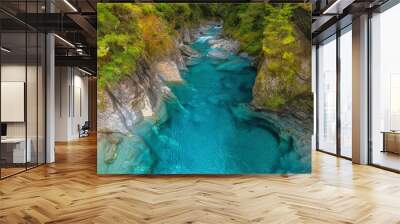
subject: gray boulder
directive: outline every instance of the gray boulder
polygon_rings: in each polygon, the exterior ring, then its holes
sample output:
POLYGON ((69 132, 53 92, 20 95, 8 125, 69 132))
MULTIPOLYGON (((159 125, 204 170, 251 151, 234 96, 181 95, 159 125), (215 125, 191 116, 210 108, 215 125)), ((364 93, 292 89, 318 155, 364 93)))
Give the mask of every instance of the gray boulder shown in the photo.
POLYGON ((229 56, 228 54, 220 50, 215 49, 210 51, 209 51, 207 55, 208 57, 218 59, 224 60, 228 58, 229 56))
POLYGON ((209 40, 209 42, 207 43, 211 44, 211 46, 212 48, 223 49, 223 50, 231 52, 236 53, 238 52, 239 48, 240 45, 238 41, 230 39, 212 39, 214 40, 209 40))

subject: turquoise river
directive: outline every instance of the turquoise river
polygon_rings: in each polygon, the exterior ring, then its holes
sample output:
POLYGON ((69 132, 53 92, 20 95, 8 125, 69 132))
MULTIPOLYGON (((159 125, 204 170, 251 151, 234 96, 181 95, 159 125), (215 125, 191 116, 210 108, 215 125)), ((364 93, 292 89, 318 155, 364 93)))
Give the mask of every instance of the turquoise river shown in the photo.
MULTIPOLYGON (((256 71, 248 58, 233 54, 220 49, 212 48, 208 41, 220 35, 221 29, 215 26, 207 30, 190 46, 200 53, 200 57, 193 58, 187 61, 188 69, 180 72, 184 80, 184 84, 170 84, 169 86, 174 96, 166 98, 164 102, 163 112, 165 117, 162 122, 151 123, 151 127, 144 128, 138 127, 136 132, 144 141, 150 152, 142 156, 141 165, 147 168, 131 170, 124 170, 125 173, 182 174, 251 174, 274 173, 299 173, 308 172, 311 164, 304 164, 299 155, 294 152, 291 138, 280 139, 279 133, 273 129, 271 125, 259 116, 252 116, 260 112, 249 111, 248 106, 252 98, 252 88, 256 75, 256 71), (214 54, 218 53, 219 57, 210 57, 214 54), (290 154, 289 158, 284 154, 290 154), (144 164, 147 160, 149 164, 144 164)), ((114 173, 111 165, 107 173, 114 173)))

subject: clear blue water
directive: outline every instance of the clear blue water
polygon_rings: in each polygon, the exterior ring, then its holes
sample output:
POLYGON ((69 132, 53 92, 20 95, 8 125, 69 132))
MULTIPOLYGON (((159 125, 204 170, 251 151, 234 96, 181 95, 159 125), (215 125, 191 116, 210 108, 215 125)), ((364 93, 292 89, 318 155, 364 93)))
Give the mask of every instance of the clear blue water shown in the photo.
POLYGON ((296 173, 309 171, 309 164, 303 164, 299 156, 294 152, 291 139, 280 136, 269 123, 257 116, 245 106, 252 100, 252 88, 256 75, 256 70, 251 65, 250 60, 227 52, 222 52, 228 58, 220 59, 207 56, 210 52, 221 50, 211 48, 207 40, 216 37, 221 31, 214 27, 206 31, 191 47, 200 53, 201 57, 191 59, 188 63, 188 71, 182 71, 183 84, 173 84, 169 86, 175 96, 166 98, 164 105, 158 113, 159 121, 144 122, 134 131, 141 137, 141 141, 124 140, 119 147, 119 157, 111 164, 102 164, 98 172, 109 173, 142 173, 165 174, 249 174, 272 173, 296 173))
POLYGON ((229 55, 228 59, 222 60, 206 56, 209 52, 219 50, 210 48, 207 39, 215 37, 220 31, 216 28, 211 28, 193 44, 192 48, 196 50, 201 54, 201 58, 195 58, 188 62, 189 66, 188 71, 182 73, 182 78, 186 80, 184 84, 171 85, 170 87, 176 98, 166 102, 168 120, 154 129, 145 139, 157 159, 151 173, 166 174, 196 174, 257 173, 270 173, 278 158, 278 143, 276 134, 254 122, 245 122, 234 116, 233 109, 242 103, 249 103, 252 98, 252 88, 256 75, 256 71, 250 64, 250 60, 226 52, 222 53, 229 55))

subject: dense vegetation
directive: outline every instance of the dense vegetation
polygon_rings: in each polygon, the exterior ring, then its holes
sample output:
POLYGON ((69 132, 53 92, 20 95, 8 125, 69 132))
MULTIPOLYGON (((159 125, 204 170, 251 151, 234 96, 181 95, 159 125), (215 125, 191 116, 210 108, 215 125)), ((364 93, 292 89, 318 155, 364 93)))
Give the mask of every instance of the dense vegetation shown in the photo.
POLYGON ((98 71, 99 75, 98 84, 101 90, 108 83, 120 80, 125 75, 131 74, 135 69, 136 64, 134 63, 140 56, 143 52, 144 48, 144 42, 142 38, 142 32, 139 23, 139 14, 140 10, 135 6, 131 4, 119 5, 121 4, 99 4, 97 8, 98 10, 98 47, 97 51, 98 63, 98 71))
POLYGON ((311 17, 309 4, 265 4, 261 3, 247 4, 171 4, 165 3, 151 4, 107 3, 98 5, 98 70, 99 76, 98 83, 100 92, 106 85, 111 86, 125 76, 134 74, 137 60, 142 56, 150 61, 155 61, 174 50, 174 40, 182 29, 196 27, 203 19, 223 20, 225 35, 232 37, 240 42, 241 50, 257 58, 259 69, 254 91, 258 93, 253 101, 258 106, 273 109, 279 109, 296 97, 305 96, 308 91, 311 95, 309 81, 311 74, 309 68, 304 68, 304 61, 303 54, 309 57, 306 40, 304 42, 302 37, 310 38, 309 32, 311 17), (271 81, 279 83, 279 88, 272 89, 268 87, 271 81), (297 85, 299 78, 304 81, 304 85, 297 85), (302 40, 300 44, 298 40, 302 40))
POLYGON ((125 76, 135 73, 136 62, 139 57, 144 57, 149 60, 155 60, 159 57, 168 54, 173 48, 173 40, 174 36, 178 35, 178 30, 183 27, 191 27, 198 24, 203 17, 208 14, 206 5, 190 4, 168 4, 164 3, 156 4, 105 3, 100 3, 97 8, 98 10, 98 48, 97 52, 98 58, 99 88, 102 89, 107 85, 111 86, 125 76))
MULTIPOLYGON (((311 79, 310 69, 311 65, 307 61, 311 54, 309 42, 307 42, 300 31, 291 19, 295 10, 299 8, 299 5, 289 4, 285 4, 280 7, 275 7, 267 6, 267 12, 268 16, 265 19, 264 37, 262 43, 263 47, 262 49, 263 57, 269 61, 259 68, 258 85, 265 85, 273 79, 277 82, 279 87, 269 92, 269 96, 262 100, 261 105, 271 109, 277 109, 284 105, 295 97, 303 96, 308 92, 311 96, 310 85, 311 79), (308 64, 308 66, 304 66, 304 63, 308 64)), ((299 20, 302 18, 295 17, 299 20)), ((262 88, 257 88, 261 90, 262 88)))
POLYGON ((273 26, 285 23, 292 26, 301 24, 300 30, 304 32, 304 34, 310 33, 311 9, 311 4, 229 4, 220 7, 216 14, 224 20, 224 29, 226 34, 240 41, 242 50, 254 56, 258 56, 262 54, 263 44, 268 37, 277 38, 279 34, 270 30, 266 30, 268 25, 273 26))
POLYGON ((257 59, 258 63, 258 73, 253 92, 253 105, 262 108, 266 108, 274 110, 279 110, 290 104, 296 103, 296 109, 307 110, 312 109, 312 100, 310 84, 311 80, 310 59, 311 52, 310 47, 311 4, 232 4, 222 7, 218 12, 224 23, 224 30, 227 35, 241 42, 241 50, 246 52, 257 59))

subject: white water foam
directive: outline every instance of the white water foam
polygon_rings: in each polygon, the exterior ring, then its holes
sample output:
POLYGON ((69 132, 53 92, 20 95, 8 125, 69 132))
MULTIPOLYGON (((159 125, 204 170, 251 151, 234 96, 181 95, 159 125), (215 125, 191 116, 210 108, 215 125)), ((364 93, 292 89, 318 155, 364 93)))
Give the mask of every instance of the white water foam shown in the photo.
POLYGON ((196 41, 196 42, 205 43, 209 40, 213 38, 213 36, 200 36, 196 41))

